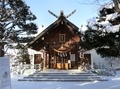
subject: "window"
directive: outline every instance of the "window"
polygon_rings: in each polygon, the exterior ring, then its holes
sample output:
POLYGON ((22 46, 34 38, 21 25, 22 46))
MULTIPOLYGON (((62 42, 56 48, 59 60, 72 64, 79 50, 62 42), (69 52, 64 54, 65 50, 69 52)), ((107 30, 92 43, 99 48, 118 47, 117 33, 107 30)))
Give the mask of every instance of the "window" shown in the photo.
POLYGON ((59 42, 65 42, 65 34, 59 34, 59 42))

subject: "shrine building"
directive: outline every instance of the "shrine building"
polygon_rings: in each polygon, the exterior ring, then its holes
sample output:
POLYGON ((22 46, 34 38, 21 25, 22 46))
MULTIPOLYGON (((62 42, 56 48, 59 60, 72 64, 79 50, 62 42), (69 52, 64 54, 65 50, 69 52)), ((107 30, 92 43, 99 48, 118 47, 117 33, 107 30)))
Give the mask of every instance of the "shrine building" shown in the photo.
POLYGON ((28 47, 34 50, 39 51, 43 53, 43 59, 40 54, 35 54, 34 57, 34 64, 41 64, 39 63, 43 62, 43 66, 48 69, 66 69, 64 70, 73 69, 78 69, 78 68, 82 63, 83 62, 91 64, 91 54, 87 53, 86 54, 83 52, 87 51, 81 46, 81 36, 78 27, 68 20, 67 19, 70 15, 74 13, 76 11, 74 11, 70 14, 67 16, 64 15, 63 11, 60 12, 60 16, 55 15, 55 14, 50 11, 48 11, 58 19, 46 28, 39 34, 34 38, 34 40, 28 43, 28 47))

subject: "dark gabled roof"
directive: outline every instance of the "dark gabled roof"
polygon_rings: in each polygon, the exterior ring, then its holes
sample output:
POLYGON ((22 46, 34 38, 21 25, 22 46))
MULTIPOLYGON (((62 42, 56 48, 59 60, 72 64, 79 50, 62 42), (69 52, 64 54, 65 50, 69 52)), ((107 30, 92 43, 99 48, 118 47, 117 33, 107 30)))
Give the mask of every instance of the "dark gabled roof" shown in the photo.
POLYGON ((54 30, 55 27, 56 29, 56 27, 60 25, 58 24, 65 23, 67 25, 71 26, 75 31, 76 32, 78 32, 79 28, 71 22, 69 20, 68 21, 64 15, 60 15, 60 17, 54 22, 45 29, 33 39, 34 40, 28 43, 28 47, 29 47, 36 41, 40 38, 41 38, 48 32, 54 30), (51 30, 51 28, 52 28, 52 29, 51 30))

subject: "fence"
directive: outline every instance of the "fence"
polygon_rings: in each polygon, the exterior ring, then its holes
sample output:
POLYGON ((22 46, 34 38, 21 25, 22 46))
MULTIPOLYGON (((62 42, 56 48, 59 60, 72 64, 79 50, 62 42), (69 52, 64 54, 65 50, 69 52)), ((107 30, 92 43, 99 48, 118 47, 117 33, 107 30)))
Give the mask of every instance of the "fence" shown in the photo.
POLYGON ((93 67, 92 71, 91 69, 92 72, 97 74, 100 75, 108 76, 112 76, 116 75, 116 69, 111 67, 107 67, 104 65, 98 65, 94 64, 93 67))
MULTIPOLYGON (((29 69, 33 69, 30 67, 33 65, 29 64, 23 64, 22 66, 18 64, 19 65, 15 65, 11 67, 11 73, 16 74, 23 74, 25 70, 29 69)), ((42 67, 41 64, 35 64, 34 67, 34 69, 41 71, 44 69, 42 67)))

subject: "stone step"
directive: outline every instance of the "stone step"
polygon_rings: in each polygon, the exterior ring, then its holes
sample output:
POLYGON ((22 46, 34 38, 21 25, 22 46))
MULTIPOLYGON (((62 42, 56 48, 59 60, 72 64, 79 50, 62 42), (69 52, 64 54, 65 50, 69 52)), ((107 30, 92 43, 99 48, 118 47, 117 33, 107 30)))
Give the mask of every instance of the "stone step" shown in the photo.
POLYGON ((32 78, 35 79, 46 79, 44 78, 49 79, 91 79, 89 78, 94 79, 92 78, 96 79, 100 79, 102 77, 96 76, 98 77, 92 77, 90 76, 86 77, 82 76, 84 77, 73 76, 69 76, 71 77, 67 76, 65 77, 61 76, 51 77, 48 76, 44 77, 40 76, 42 77, 23 77, 27 79, 31 78, 32 80, 32 78))
POLYGON ((27 79, 23 78, 24 79, 18 79, 18 81, 39 81, 40 82, 45 81, 58 82, 83 82, 96 81, 109 81, 106 79, 44 79, 46 78, 42 79, 35 79, 31 78, 27 79))
POLYGON ((73 73, 65 72, 36 72, 34 73, 29 75, 25 77, 22 78, 24 79, 18 79, 18 81, 47 81, 60 82, 58 81, 63 82, 71 82, 75 81, 73 82, 82 81, 80 82, 87 81, 97 81, 95 80, 100 81, 107 81, 107 79, 103 79, 102 77, 92 73, 84 72, 79 73, 71 72, 73 73))
POLYGON ((34 75, 39 76, 39 75, 50 76, 60 75, 60 76, 73 75, 86 76, 93 76, 97 74, 87 73, 33 73, 35 74, 31 74, 30 76, 34 75))
POLYGON ((27 76, 23 78, 40 78, 38 79, 43 78, 49 78, 54 79, 52 78, 61 79, 61 78, 68 79, 72 79, 70 78, 75 79, 79 79, 77 78, 81 79, 90 78, 95 78, 100 79, 102 77, 98 76, 86 76, 82 75, 84 76, 74 75, 68 75, 62 76, 64 75, 60 76, 61 75, 57 76, 59 75, 53 76, 48 76, 50 75, 46 76, 44 75, 40 76, 42 75, 36 76, 37 75, 33 75, 31 76, 27 76))
POLYGON ((57 82, 83 82, 92 81, 96 81, 93 79, 18 79, 18 81, 37 81, 41 82, 44 81, 57 82))
POLYGON ((75 76, 73 75, 80 76, 96 76, 97 74, 90 73, 86 72, 76 73, 68 73, 62 72, 64 73, 59 72, 55 72, 51 73, 51 72, 46 73, 42 72, 36 72, 28 76, 57 76, 55 75, 60 76, 69 76, 67 75, 71 76, 75 76))
POLYGON ((96 76, 98 75, 90 74, 69 74, 71 75, 67 74, 31 74, 33 75, 29 75, 29 77, 37 77, 41 76, 39 77, 43 76, 41 77, 46 76, 44 77, 50 76, 54 76, 52 77, 57 76, 62 76, 60 77, 65 76, 76 76, 81 77, 92 76, 96 76))

